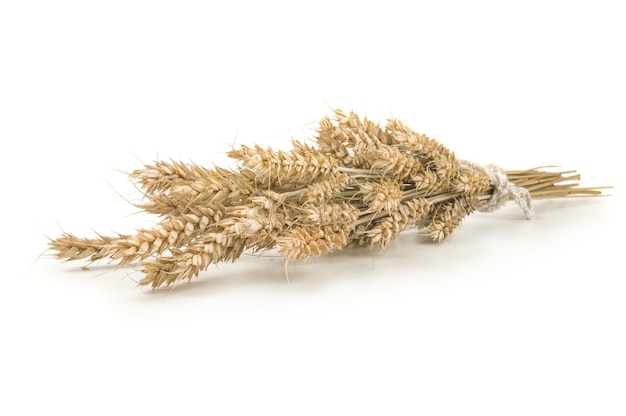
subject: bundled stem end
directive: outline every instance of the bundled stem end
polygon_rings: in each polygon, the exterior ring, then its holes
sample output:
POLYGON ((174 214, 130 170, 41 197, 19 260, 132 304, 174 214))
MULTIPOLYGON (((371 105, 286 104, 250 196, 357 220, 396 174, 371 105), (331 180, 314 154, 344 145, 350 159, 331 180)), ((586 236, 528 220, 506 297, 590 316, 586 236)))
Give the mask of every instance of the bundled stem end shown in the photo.
POLYGON ((609 196, 603 193, 603 189, 611 189, 611 186, 591 187, 579 187, 579 182, 582 176, 574 170, 551 172, 553 171, 540 170, 541 168, 521 170, 511 170, 506 172, 507 176, 511 182, 517 186, 527 189, 533 199, 548 199, 559 198, 588 197, 609 196))
POLYGON ((481 165, 456 159, 452 151, 425 135, 415 132, 398 120, 390 120, 383 126, 338 109, 332 118, 324 118, 320 123, 314 146, 296 142, 289 151, 243 146, 228 153, 240 163, 238 169, 206 168, 193 164, 159 161, 132 172, 130 176, 144 194, 140 208, 160 218, 152 228, 137 230, 135 234, 82 238, 66 233, 51 242, 49 247, 59 259, 93 261, 108 259, 120 264, 141 263, 143 275, 138 285, 156 288, 191 279, 214 263, 237 260, 244 252, 260 252, 276 248, 287 260, 301 260, 351 246, 377 246, 383 250, 400 233, 414 227, 425 230, 435 242, 442 242, 454 231, 465 217, 476 210, 492 212, 510 200, 516 201, 529 219, 532 214, 531 199, 585 197, 601 196, 604 187, 578 188, 580 176, 574 171, 552 172, 540 169, 505 171, 495 165, 481 165))

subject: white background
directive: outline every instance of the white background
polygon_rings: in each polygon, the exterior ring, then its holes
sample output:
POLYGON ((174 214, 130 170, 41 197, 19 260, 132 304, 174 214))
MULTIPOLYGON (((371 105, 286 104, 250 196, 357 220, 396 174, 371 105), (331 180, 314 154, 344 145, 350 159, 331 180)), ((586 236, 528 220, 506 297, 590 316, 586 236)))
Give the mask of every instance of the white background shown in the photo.
POLYGON ((0 1, 0 136, 2 144, 3 269, 0 294, 0 414, 229 414, 622 415, 626 413, 625 275, 623 269, 623 142, 626 137, 626 13, 623 1, 430 2, 264 1, 32 1, 0 1), (234 144, 288 145, 289 138, 311 139, 316 120, 331 114, 331 108, 351 110, 381 122, 392 116, 441 141, 460 157, 515 169, 554 164, 583 173, 583 185, 613 185, 609 199, 537 202, 535 219, 527 222, 513 204, 496 213, 471 215, 449 241, 438 246, 409 231, 382 253, 351 249, 288 267, 291 282, 287 285, 281 258, 245 256, 235 263, 211 269, 190 283, 157 293, 135 287, 137 271, 96 266, 81 271, 81 263, 59 263, 44 252, 48 240, 67 230, 83 236, 132 230, 152 223, 123 199, 138 197, 124 173, 160 158, 224 165, 230 163, 223 154, 234 144))

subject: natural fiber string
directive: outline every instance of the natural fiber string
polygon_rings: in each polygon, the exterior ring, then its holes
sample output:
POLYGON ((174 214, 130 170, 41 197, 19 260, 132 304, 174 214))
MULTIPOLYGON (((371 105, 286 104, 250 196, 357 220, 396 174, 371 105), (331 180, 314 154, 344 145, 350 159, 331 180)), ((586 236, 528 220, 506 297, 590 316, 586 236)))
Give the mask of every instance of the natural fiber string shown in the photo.
POLYGON ((487 213, 496 211, 504 205, 508 200, 513 199, 525 214, 526 219, 531 219, 534 214, 532 206, 532 199, 529 191, 525 188, 517 186, 509 181, 506 171, 502 168, 494 164, 479 164, 463 160, 462 164, 472 168, 481 170, 487 174, 493 187, 493 192, 491 198, 477 208, 478 211, 487 213))

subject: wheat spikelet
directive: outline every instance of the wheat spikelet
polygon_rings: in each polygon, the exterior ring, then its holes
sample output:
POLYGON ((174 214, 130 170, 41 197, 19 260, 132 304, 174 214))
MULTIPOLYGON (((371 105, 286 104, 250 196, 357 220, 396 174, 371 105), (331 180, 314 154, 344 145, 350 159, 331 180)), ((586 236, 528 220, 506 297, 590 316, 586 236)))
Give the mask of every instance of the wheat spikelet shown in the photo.
POLYGON ((390 242, 402 232, 409 228, 414 227, 419 222, 428 214, 430 207, 429 202, 423 198, 417 198, 412 200, 404 201, 397 209, 392 212, 386 212, 376 218, 372 217, 372 222, 367 226, 358 226, 350 238, 349 244, 353 246, 367 246, 378 245, 383 251, 390 242))
POLYGON ((298 202, 304 205, 317 205, 332 200, 334 196, 343 191, 348 185, 350 181, 349 176, 341 172, 335 172, 327 178, 321 181, 311 183, 305 188, 292 194, 292 196, 298 198, 298 202))
POLYGON ((368 206, 370 211, 376 212, 381 211, 395 211, 399 206, 403 197, 402 185, 396 181, 388 179, 382 179, 379 181, 365 182, 360 184, 360 190, 359 192, 362 196, 363 203, 368 206))
POLYGON ((455 198, 451 200, 434 205, 431 209, 431 220, 426 219, 431 223, 427 226, 428 233, 434 242, 441 242, 449 236, 452 232, 461 222, 463 218, 472 212, 478 207, 479 203, 478 198, 464 195, 455 198))
POLYGON ((293 259, 300 260, 305 260, 311 257, 317 256, 323 253, 327 253, 335 249, 340 249, 346 246, 349 233, 349 229, 344 225, 334 224, 330 225, 318 225, 303 227, 295 227, 290 229, 281 236, 276 239, 276 243, 279 249, 279 253, 288 261, 293 259))
POLYGON ((164 191, 168 189, 174 184, 178 182, 191 182, 202 179, 209 179, 215 174, 210 170, 195 164, 185 164, 181 162, 173 161, 156 161, 154 165, 146 165, 141 169, 135 170, 128 175, 136 181, 147 194, 164 191))
POLYGON ((277 183, 279 184, 293 182, 307 183, 313 181, 317 181, 326 177, 333 173, 337 167, 335 159, 328 157, 321 152, 314 150, 304 154, 296 151, 289 152, 266 149, 259 146, 252 148, 244 145, 239 149, 228 152, 228 156, 239 160, 248 168, 256 174, 256 179, 261 182, 277 183))

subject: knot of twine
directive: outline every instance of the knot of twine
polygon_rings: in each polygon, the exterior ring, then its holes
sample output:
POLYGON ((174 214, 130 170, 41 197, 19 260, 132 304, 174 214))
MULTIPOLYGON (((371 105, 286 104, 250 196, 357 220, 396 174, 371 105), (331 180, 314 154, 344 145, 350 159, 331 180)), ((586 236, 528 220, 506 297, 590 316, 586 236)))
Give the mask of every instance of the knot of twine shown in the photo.
POLYGON ((530 193, 526 188, 520 187, 509 181, 505 170, 498 166, 493 164, 488 164, 484 165, 471 162, 464 162, 471 167, 482 171, 487 174, 493 187, 493 192, 491 198, 479 206, 477 210, 481 212, 491 212, 495 211, 504 205, 509 199, 513 199, 523 212, 527 220, 533 217, 532 201, 530 193))

